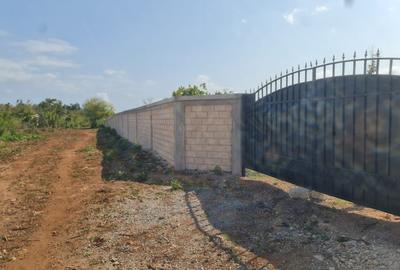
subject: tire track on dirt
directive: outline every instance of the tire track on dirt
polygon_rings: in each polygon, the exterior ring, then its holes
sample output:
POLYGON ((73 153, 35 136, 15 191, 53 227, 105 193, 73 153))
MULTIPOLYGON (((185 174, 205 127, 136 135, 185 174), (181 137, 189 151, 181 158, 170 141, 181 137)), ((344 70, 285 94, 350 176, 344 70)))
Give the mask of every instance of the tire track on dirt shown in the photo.
MULTIPOLYGON (((34 145, 32 148, 27 149, 17 158, 11 162, 2 164, 2 169, 0 172, 0 214, 2 215, 2 219, 0 223, 0 235, 5 236, 11 236, 11 238, 18 238, 20 235, 10 235, 10 230, 15 224, 19 224, 21 227, 21 220, 33 220, 29 216, 33 210, 31 205, 31 209, 28 209, 25 204, 26 186, 30 184, 29 182, 35 182, 35 180, 32 176, 38 171, 40 171, 41 162, 44 162, 51 157, 56 160, 58 158, 54 155, 53 150, 60 146, 60 142, 51 137, 47 140, 34 145), (28 177, 30 181, 25 181, 28 177)), ((3 249, 9 246, 0 242, 0 248, 3 249)), ((0 259, 0 269, 1 267, 1 261, 0 259)))
MULTIPOLYGON (((79 205, 84 198, 79 191, 81 187, 71 176, 72 166, 77 157, 77 151, 87 145, 94 134, 87 131, 81 131, 75 135, 73 144, 67 149, 60 153, 60 160, 57 165, 56 170, 58 177, 57 181, 53 185, 52 192, 48 201, 40 222, 40 226, 32 236, 34 241, 27 251, 23 259, 18 261, 13 262, 8 265, 8 269, 54 269, 54 253, 57 246, 67 234, 65 230, 66 226, 73 220, 73 214, 70 210, 79 205)), ((58 138, 61 140, 64 138, 58 138)))

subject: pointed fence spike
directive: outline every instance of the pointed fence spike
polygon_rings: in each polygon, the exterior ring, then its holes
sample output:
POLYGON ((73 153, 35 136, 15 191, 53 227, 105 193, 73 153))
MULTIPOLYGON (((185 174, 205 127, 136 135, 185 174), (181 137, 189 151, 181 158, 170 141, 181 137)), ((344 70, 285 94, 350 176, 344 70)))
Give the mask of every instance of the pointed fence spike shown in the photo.
POLYGON ((294 72, 294 67, 292 65, 292 72, 294 72))
POLYGON ((298 65, 298 70, 300 70, 300 65, 298 65))
POLYGON ((316 58, 315 65, 316 67, 318 64, 318 60, 316 58))
POLYGON ((381 57, 380 56, 380 51, 378 47, 377 54, 377 58, 381 57))
POLYGON ((307 68, 307 61, 305 64, 305 68, 307 68))
POLYGON ((342 60, 345 60, 345 54, 343 52, 342 56, 342 60))
POLYGON ((335 62, 335 55, 333 55, 332 61, 335 62))
POLYGON ((368 55, 367 49, 365 52, 365 55, 364 55, 366 59, 368 55))
POLYGON ((356 51, 354 51, 353 57, 355 60, 356 56, 356 51))
POLYGON ((326 62, 326 58, 324 56, 323 63, 324 65, 326 62))
POLYGON ((312 62, 310 60, 310 67, 312 67, 312 62))

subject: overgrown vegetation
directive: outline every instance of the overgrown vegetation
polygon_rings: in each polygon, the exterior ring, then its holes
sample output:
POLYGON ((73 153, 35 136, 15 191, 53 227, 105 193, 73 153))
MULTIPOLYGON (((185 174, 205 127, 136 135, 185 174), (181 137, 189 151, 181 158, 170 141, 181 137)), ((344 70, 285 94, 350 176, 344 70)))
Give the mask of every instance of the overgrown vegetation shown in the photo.
POLYGON ((181 86, 175 91, 173 91, 172 96, 176 97, 177 96, 198 96, 213 95, 232 94, 233 92, 229 90, 226 89, 218 90, 213 93, 212 93, 208 91, 206 83, 203 83, 198 86, 196 85, 189 85, 186 87, 181 86))
POLYGON ((17 141, 34 140, 42 138, 39 131, 42 129, 65 128, 96 128, 103 124, 107 118, 113 114, 114 110, 111 104, 96 98, 87 100, 82 108, 79 103, 73 104, 63 104, 60 100, 54 99, 46 99, 38 104, 34 104, 30 102, 24 102, 19 99, 15 105, 9 104, 0 104, 0 141, 17 141))
POLYGON ((115 130, 107 127, 101 127, 98 131, 97 140, 98 148, 103 152, 103 169, 102 176, 107 180, 134 180, 140 182, 157 182, 158 180, 153 176, 161 171, 167 171, 168 169, 167 165, 148 151, 144 151, 140 146, 132 143, 118 135, 115 130))

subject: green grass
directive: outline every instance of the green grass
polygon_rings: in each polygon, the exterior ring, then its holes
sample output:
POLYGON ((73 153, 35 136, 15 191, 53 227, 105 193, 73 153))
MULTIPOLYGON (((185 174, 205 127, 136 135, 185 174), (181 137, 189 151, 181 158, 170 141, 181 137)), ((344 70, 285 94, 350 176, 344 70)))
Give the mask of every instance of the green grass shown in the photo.
POLYGON ((39 140, 43 139, 43 136, 39 134, 5 134, 0 137, 0 141, 6 142, 25 141, 30 141, 39 140))
POLYGON ((84 154, 85 158, 85 160, 92 160, 94 159, 97 152, 97 148, 93 145, 89 145, 79 150, 79 152, 84 154))
POLYGON ((256 171, 250 169, 246 169, 246 177, 265 177, 266 175, 256 171))

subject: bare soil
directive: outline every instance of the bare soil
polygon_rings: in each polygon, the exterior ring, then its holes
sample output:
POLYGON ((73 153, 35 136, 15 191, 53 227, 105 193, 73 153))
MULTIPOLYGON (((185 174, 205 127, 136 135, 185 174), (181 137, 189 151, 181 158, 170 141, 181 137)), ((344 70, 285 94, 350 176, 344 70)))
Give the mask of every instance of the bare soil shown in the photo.
POLYGON ((237 179, 224 175, 193 173, 181 174, 174 172, 151 154, 129 147, 117 140, 120 148, 127 151, 115 152, 113 143, 107 144, 110 138, 89 130, 70 130, 51 133, 45 141, 20 144, 0 145, 0 269, 400 269, 400 217, 360 206, 332 197, 316 193, 308 200, 290 198, 287 192, 293 185, 263 175, 253 174, 245 178, 237 179), (173 179, 179 180, 184 188, 175 190, 169 183, 173 179))

